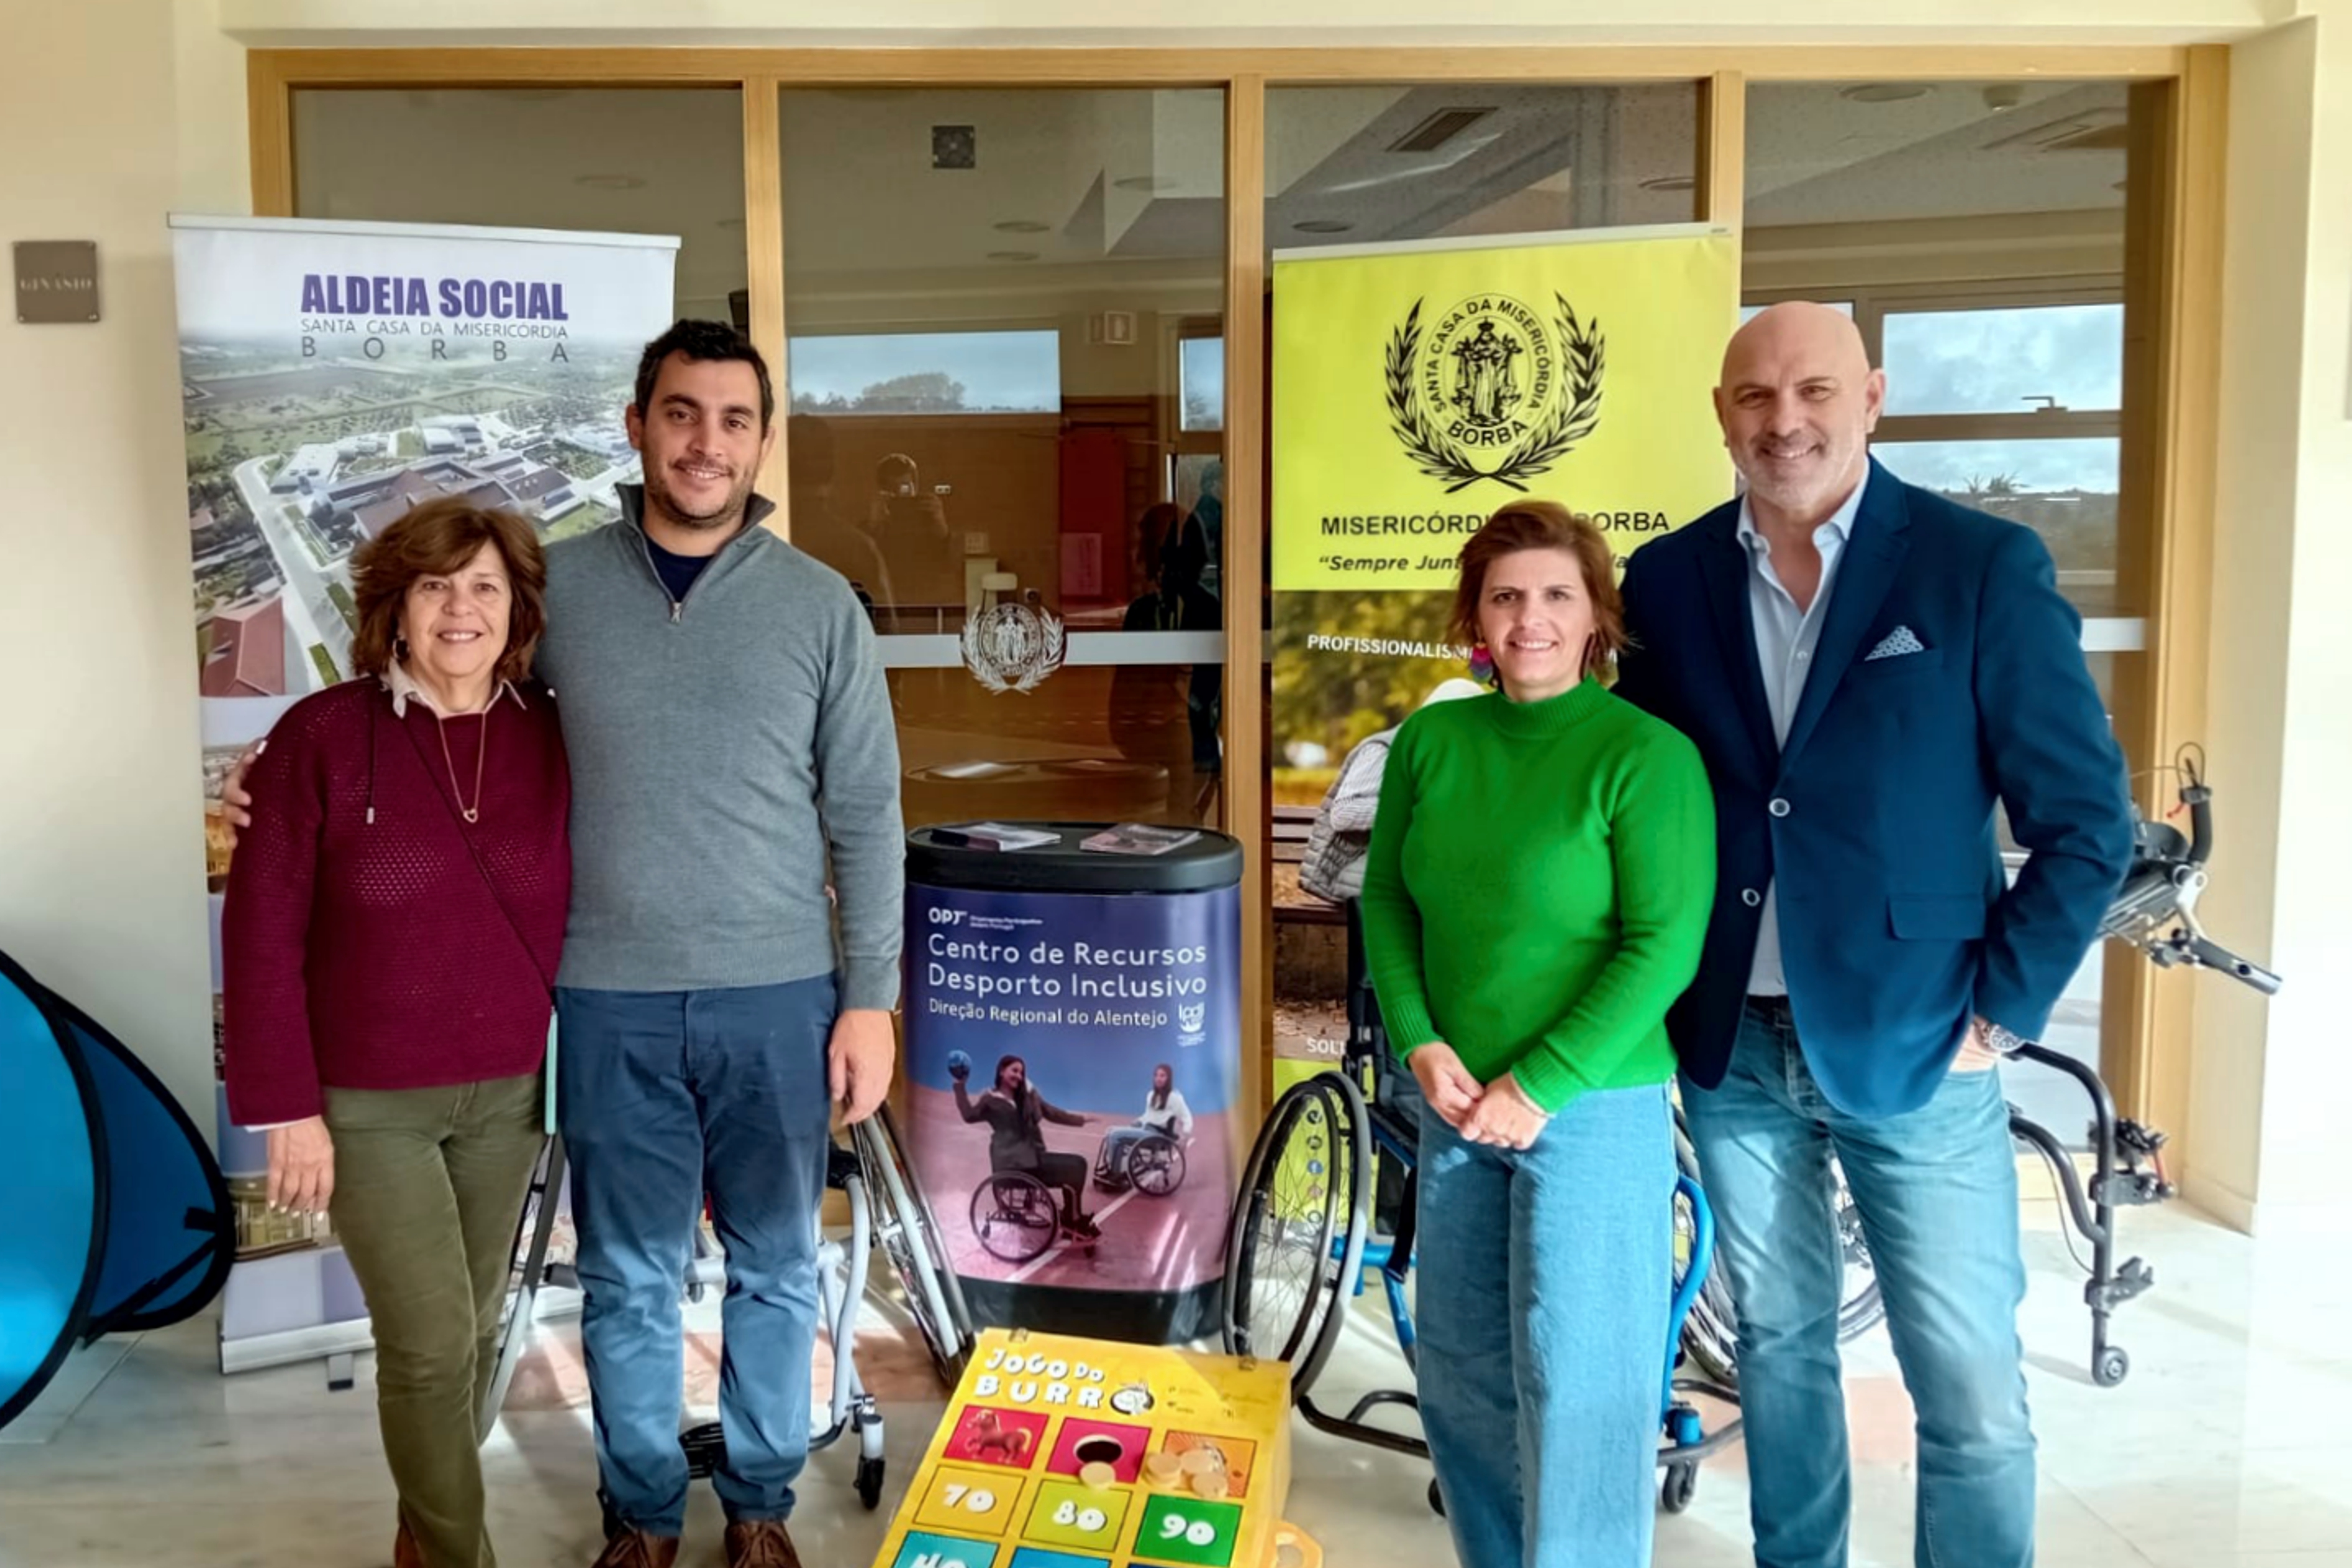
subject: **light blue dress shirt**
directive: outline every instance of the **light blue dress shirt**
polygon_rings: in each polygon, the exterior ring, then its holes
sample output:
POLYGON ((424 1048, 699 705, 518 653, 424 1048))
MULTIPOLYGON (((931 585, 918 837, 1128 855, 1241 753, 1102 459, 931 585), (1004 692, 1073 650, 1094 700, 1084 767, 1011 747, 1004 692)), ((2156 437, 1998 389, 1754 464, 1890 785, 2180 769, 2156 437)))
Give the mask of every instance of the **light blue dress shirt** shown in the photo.
MULTIPOLYGON (((1868 482, 1866 476, 1812 536, 1822 563, 1820 584, 1810 605, 1801 609, 1773 567, 1769 542, 1756 530, 1747 496, 1742 495, 1737 532, 1749 560, 1748 585, 1759 662, 1777 742, 1784 745, 1809 677, 1840 563, 1868 482)), ((1753 995, 1787 994, 1778 921, 1775 883, 1766 888, 1748 988, 1753 995)))

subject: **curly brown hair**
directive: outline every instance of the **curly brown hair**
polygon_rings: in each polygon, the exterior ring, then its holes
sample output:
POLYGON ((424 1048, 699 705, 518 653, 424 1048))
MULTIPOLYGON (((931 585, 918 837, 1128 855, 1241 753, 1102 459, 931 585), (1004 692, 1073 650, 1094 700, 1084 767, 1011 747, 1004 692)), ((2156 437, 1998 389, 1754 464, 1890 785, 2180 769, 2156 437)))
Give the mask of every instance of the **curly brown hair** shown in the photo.
POLYGON ((1506 504, 1465 544, 1459 554, 1459 577, 1448 633, 1460 647, 1474 647, 1481 641, 1478 615, 1487 567, 1503 556, 1533 550, 1562 550, 1579 561, 1596 627, 1584 653, 1582 673, 1589 675, 1604 667, 1628 644, 1612 547, 1598 526, 1555 501, 1525 498, 1506 504))
POLYGON ((352 658, 354 675, 383 675, 391 666, 398 636, 398 616, 410 586, 421 576, 451 574, 464 568, 486 543, 495 546, 504 563, 511 591, 508 640, 495 670, 500 682, 526 677, 545 626, 543 552, 530 523, 509 511, 476 506, 463 498, 445 497, 424 502, 359 547, 352 556, 352 581, 358 624, 353 638, 352 658))

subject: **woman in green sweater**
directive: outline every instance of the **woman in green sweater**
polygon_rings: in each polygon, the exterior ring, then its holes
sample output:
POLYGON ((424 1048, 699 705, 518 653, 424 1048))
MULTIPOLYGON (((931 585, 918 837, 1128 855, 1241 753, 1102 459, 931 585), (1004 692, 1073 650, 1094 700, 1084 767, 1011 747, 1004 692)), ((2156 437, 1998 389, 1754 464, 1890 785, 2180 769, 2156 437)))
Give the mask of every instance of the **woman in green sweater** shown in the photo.
POLYGON ((1675 1068, 1664 1018, 1696 973, 1715 879, 1713 806, 1702 762, 1684 736, 1612 696, 1597 677, 1624 639, 1611 546, 1598 531, 1551 501, 1509 504, 1464 546, 1452 632, 1492 658, 1499 692, 1418 710, 1399 731, 1385 773, 1360 901, 1371 974, 1391 1043, 1413 1071, 1433 1114, 1422 1118, 1418 1310, 1421 1411, 1464 1568, 1636 1568, 1650 1562, 1655 1451, 1671 1282, 1673 1163, 1667 1088, 1675 1068))

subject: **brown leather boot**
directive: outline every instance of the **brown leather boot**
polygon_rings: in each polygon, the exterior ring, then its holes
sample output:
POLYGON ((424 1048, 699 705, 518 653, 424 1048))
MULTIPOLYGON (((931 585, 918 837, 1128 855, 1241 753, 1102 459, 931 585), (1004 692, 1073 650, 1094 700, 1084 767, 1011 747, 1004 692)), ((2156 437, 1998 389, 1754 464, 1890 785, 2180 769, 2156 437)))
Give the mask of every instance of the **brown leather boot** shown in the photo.
POLYGON ((394 1557, 394 1568, 425 1568, 425 1559, 404 1518, 400 1522, 395 1540, 394 1557))
POLYGON ((725 1542, 728 1568, 802 1568, 801 1561, 793 1546, 782 1521, 757 1521, 730 1523, 726 1531, 725 1542))
POLYGON ((681 1541, 675 1537, 659 1537, 639 1530, 626 1529, 611 1539, 591 1568, 672 1568, 679 1552, 681 1541))

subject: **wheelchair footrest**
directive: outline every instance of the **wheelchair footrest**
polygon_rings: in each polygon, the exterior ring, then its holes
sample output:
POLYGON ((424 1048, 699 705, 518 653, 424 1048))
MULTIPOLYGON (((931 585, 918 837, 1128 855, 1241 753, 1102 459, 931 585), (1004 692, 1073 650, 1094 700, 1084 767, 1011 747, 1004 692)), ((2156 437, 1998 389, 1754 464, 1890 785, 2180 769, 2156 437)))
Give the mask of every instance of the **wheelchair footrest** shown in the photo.
POLYGON ((2112 1309, 2132 1300, 2153 1288, 2156 1282, 2153 1269, 2141 1258, 2134 1257, 2120 1266, 2112 1280, 2105 1283, 2095 1280, 2085 1286, 2085 1301, 2091 1307, 2112 1309))
POLYGON ((724 1462, 725 1451, 722 1427, 715 1421, 689 1428, 681 1434, 680 1443, 688 1460, 689 1476, 697 1478, 709 1477, 724 1462))

